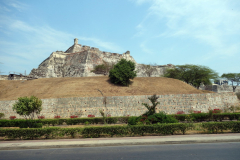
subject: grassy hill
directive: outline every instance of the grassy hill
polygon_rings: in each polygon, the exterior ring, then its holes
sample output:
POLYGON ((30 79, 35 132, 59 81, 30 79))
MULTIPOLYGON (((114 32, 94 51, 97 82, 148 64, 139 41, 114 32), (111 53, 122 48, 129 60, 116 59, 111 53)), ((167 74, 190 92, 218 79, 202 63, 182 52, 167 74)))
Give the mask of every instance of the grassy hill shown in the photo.
POLYGON ((34 95, 42 99, 52 98, 75 97, 100 97, 101 95, 98 89, 102 91, 105 96, 116 96, 139 95, 148 95, 157 94, 161 95, 170 94, 184 94, 207 93, 213 93, 209 91, 204 91, 198 90, 191 86, 179 80, 169 78, 159 77, 138 77, 134 79, 129 87, 125 87, 111 84, 108 80, 108 77, 67 77, 65 78, 46 78, 26 81, 4 80, 0 81, 0 100, 14 100, 18 98, 18 97, 34 95))

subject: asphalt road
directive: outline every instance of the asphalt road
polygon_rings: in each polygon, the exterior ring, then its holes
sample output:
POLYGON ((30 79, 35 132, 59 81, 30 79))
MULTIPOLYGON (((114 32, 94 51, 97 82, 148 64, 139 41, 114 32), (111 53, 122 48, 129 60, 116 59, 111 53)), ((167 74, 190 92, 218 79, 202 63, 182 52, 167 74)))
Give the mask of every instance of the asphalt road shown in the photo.
POLYGON ((23 160, 38 160, 42 159, 46 160, 50 159, 51 160, 57 159, 58 160, 67 159, 96 160, 121 159, 125 159, 150 160, 187 160, 224 160, 240 160, 240 142, 230 142, 228 143, 212 143, 190 144, 172 144, 166 145, 132 146, 126 146, 104 147, 92 147, 72 148, 50 149, 43 149, 21 150, 12 150, 0 151, 0 160, 10 160, 14 159, 23 160))

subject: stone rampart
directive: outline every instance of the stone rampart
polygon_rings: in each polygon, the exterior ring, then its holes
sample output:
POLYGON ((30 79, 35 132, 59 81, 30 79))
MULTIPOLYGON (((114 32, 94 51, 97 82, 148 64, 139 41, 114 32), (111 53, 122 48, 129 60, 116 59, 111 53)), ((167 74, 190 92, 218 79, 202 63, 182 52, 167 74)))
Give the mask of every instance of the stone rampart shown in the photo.
MULTIPOLYGON (((42 107, 43 107, 41 114, 48 118, 52 118, 56 115, 59 115, 63 118, 68 118, 72 115, 77 115, 80 117, 86 117, 90 114, 100 117, 99 109, 103 109, 105 113, 106 112, 112 116, 126 116, 124 115, 138 116, 146 112, 146 108, 141 104, 150 102, 147 98, 151 95, 144 95, 140 96, 123 96, 107 97, 106 99, 107 103, 106 108, 103 102, 103 97, 84 97, 64 98, 42 99, 43 103, 42 107)), ((207 94, 190 94, 168 95, 159 95, 160 98, 157 100, 161 103, 157 107, 156 112, 163 111, 169 114, 174 114, 178 111, 183 111, 187 114, 190 109, 197 111, 208 112, 209 109, 213 109, 217 108, 222 109, 227 106, 234 105, 239 105, 239 101, 234 93, 209 93, 207 94)), ((5 117, 14 116, 14 115, 18 118, 22 118, 12 110, 12 107, 15 102, 15 100, 11 101, 0 101, 0 112, 5 114, 5 117)))
MULTIPOLYGON (((213 91, 217 93, 232 92, 233 92, 233 87, 230 85, 225 84, 221 85, 214 84, 216 85, 210 85, 204 86, 203 85, 202 90, 206 90, 213 91)), ((235 92, 240 92, 240 86, 237 86, 235 92)))
POLYGON ((0 80, 8 80, 8 75, 0 75, 0 80))

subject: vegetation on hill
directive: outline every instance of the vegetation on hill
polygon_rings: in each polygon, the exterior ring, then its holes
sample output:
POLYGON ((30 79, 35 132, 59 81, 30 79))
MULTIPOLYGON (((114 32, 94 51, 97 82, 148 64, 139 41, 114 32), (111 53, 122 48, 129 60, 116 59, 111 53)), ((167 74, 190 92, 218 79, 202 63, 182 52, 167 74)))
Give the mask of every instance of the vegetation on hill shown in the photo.
POLYGON ((240 83, 240 73, 225 73, 220 77, 225 78, 229 81, 230 81, 233 89, 233 92, 235 92, 236 88, 240 83))
POLYGON ((176 68, 166 70, 165 74, 164 72, 164 77, 173 78, 181 80, 189 84, 191 84, 197 88, 199 88, 201 83, 202 83, 205 85, 210 85, 211 83, 210 79, 214 79, 218 78, 218 74, 214 71, 208 67, 204 66, 196 65, 191 65, 188 64, 184 65, 178 65, 174 67, 176 68))
POLYGON ((129 86, 130 82, 131 82, 130 79, 134 79, 136 76, 136 71, 134 71, 135 69, 135 63, 129 60, 123 59, 122 59, 115 65, 114 65, 113 69, 110 70, 109 75, 110 81, 115 84, 121 84, 119 85, 129 86))
POLYGON ((113 68, 114 64, 115 63, 110 63, 103 61, 103 64, 98 65, 97 64, 91 72, 96 73, 94 74, 99 74, 108 75, 110 70, 113 68))

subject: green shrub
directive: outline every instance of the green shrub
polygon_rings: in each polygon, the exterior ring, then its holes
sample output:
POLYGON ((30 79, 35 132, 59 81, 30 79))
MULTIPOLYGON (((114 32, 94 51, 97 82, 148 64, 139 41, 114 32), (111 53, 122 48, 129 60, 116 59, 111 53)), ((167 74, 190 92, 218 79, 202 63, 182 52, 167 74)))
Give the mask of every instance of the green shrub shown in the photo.
POLYGON ((42 126, 42 123, 37 123, 31 128, 42 128, 43 124, 42 126))
POLYGON ((150 125, 148 124, 164 123, 178 123, 178 120, 173 117, 169 115, 167 115, 163 112, 159 112, 161 113, 157 113, 152 115, 146 116, 148 115, 144 115, 137 117, 131 117, 128 119, 128 123, 129 125, 133 125, 142 124, 142 123, 145 124, 150 125), (139 121, 140 123, 138 123, 139 121))
POLYGON ((151 124, 157 123, 158 120, 156 116, 154 115, 149 115, 147 118, 150 123, 151 121, 151 124))
POLYGON ((60 136, 58 135, 63 136, 65 135, 66 136, 71 136, 72 138, 76 137, 77 133, 79 136, 81 134, 83 129, 81 128, 61 128, 60 130, 56 130, 59 132, 55 133, 56 136, 60 136))
POLYGON ((5 116, 4 113, 0 113, 0 119, 4 117, 5 116))
POLYGON ((42 119, 39 121, 45 125, 52 125, 53 126, 57 125, 61 125, 67 120, 65 119, 42 119))
POLYGON ((45 137, 49 136, 48 137, 52 135, 53 138, 54 131, 55 133, 57 129, 58 130, 61 128, 56 128, 52 127, 50 128, 31 128, 15 129, 1 129, 0 131, 0 135, 1 137, 5 136, 9 138, 14 139, 18 138, 21 139, 30 139, 39 138, 43 136, 45 137))
POLYGON ((106 121, 106 117, 104 111, 101 109, 99 109, 99 111, 102 117, 103 117, 103 121, 105 125, 107 122, 106 121))
POLYGON ((138 117, 134 116, 132 116, 128 118, 128 125, 136 125, 138 120, 138 117))
POLYGON ((118 120, 118 118, 116 117, 107 117, 106 120, 108 124, 116 124, 118 120))
POLYGON ((187 114, 178 114, 174 115, 175 118, 180 121, 185 121, 187 114))
POLYGON ((150 105, 146 103, 142 103, 142 105, 143 105, 149 110, 145 113, 143 114, 149 116, 155 114, 156 112, 156 106, 161 103, 157 102, 157 98, 158 100, 159 96, 156 96, 156 94, 153 95, 150 97, 148 97, 148 98, 152 104, 152 106, 150 106, 150 105))
POLYGON ((0 127, 15 127, 15 121, 17 120, 10 120, 12 121, 8 120, 0 120, 0 127))
POLYGON ((212 120, 213 118, 213 110, 209 110, 209 114, 208 112, 209 116, 209 120, 212 120))
POLYGON ((143 122, 137 122, 136 125, 144 125, 143 122))
POLYGON ((124 116, 120 117, 115 117, 119 120, 116 120, 121 123, 128 123, 128 119, 131 117, 129 116, 122 117, 124 116))
MULTIPOLYGON (((212 120, 217 121, 221 121, 228 118, 230 120, 237 120, 239 116, 240 118, 240 113, 213 113, 212 109, 211 111, 210 109, 209 113, 195 113, 189 114, 192 116, 192 120, 196 122, 207 121, 212 120)), ((176 115, 171 115, 174 116, 177 120, 181 121, 185 121, 188 115, 186 114, 180 114, 176 115)))
POLYGON ((20 123, 16 124, 15 123, 16 127, 23 128, 42 128, 43 124, 41 123, 38 122, 40 121, 28 120, 24 120, 20 121, 17 121, 20 123))
POLYGON ((178 120, 175 118, 169 115, 166 115, 165 112, 160 112, 153 115, 156 117, 157 121, 154 122, 156 123, 178 123, 178 120))
MULTIPOLYGON (((232 126, 232 132, 235 132, 240 133, 240 122, 238 121, 236 122, 234 122, 232 126)), ((240 119, 239 118, 239 120, 240 120, 240 119)))
POLYGON ((109 75, 110 81, 115 84, 121 84, 119 85, 129 86, 130 82, 130 79, 132 79, 136 77, 136 71, 134 71, 135 69, 135 63, 129 60, 129 61, 125 59, 121 59, 116 65, 114 65, 113 69, 110 70, 109 75))
POLYGON ((161 122, 164 123, 178 123, 178 120, 175 118, 169 115, 166 115, 166 118, 161 122))
POLYGON ((82 132, 83 137, 89 137, 91 138, 96 137, 100 137, 101 134, 107 134, 112 136, 115 135, 125 135, 129 133, 129 131, 128 127, 124 126, 105 126, 103 127, 85 127, 82 132))
POLYGON ((203 128, 210 132, 211 133, 218 133, 219 131, 223 132, 223 130, 232 130, 234 132, 240 132, 240 122, 237 122, 232 121, 228 122, 212 122, 202 123, 202 128, 203 128))
POLYGON ((76 125, 82 122, 82 119, 76 118, 72 118, 70 119, 66 119, 66 124, 69 125, 76 125))
POLYGON ((32 97, 19 97, 18 99, 13 106, 12 109, 16 111, 20 116, 24 116, 24 117, 29 119, 33 119, 35 114, 40 114, 40 113, 42 109, 42 103, 41 99, 38 98, 34 96, 30 96, 32 97))
POLYGON ((209 118, 209 114, 207 113, 192 113, 191 115, 193 119, 193 121, 201 122, 202 121, 207 121, 209 118))
POLYGON ((160 124, 150 125, 137 125, 129 126, 130 128, 130 132, 135 135, 142 135, 142 136, 147 133, 150 134, 154 133, 166 135, 170 134, 174 134, 176 132, 182 132, 182 134, 186 134, 185 133, 189 128, 190 127, 186 124, 162 124, 158 123, 160 124))

